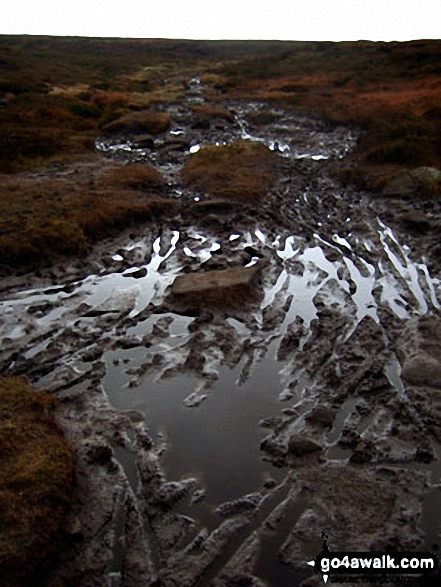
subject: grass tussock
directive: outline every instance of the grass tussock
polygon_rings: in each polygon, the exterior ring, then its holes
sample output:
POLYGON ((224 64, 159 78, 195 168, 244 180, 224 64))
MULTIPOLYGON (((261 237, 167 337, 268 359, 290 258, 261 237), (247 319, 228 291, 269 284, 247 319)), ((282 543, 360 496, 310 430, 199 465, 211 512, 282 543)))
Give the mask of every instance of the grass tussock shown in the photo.
MULTIPOLYGON (((220 99, 241 99, 262 100, 321 115, 333 123, 358 124, 365 132, 357 150, 364 165, 392 165, 404 167, 415 164, 441 166, 440 130, 441 62, 441 41, 383 42, 360 42, 196 41, 64 38, 21 36, 0 36, 0 170, 17 171, 48 158, 73 156, 93 149, 92 139, 106 127, 111 132, 140 132, 150 134, 165 132, 169 124, 164 113, 152 111, 159 105, 182 100, 186 83, 195 75, 200 75, 207 98, 214 102, 220 99), (398 129, 391 129, 389 122, 397 120, 409 127, 397 138, 398 129), (417 126, 419 140, 412 149, 407 144, 413 140, 417 126)), ((208 119, 225 116, 211 104, 199 115, 208 119)))
POLYGON ((163 196, 162 177, 158 171, 146 165, 111 166, 102 170, 86 165, 84 169, 80 167, 77 173, 67 177, 45 177, 38 179, 23 174, 5 175, 0 179, 0 242, 3 263, 10 265, 36 261, 58 255, 83 255, 92 242, 121 228, 165 216, 172 216, 176 211, 176 202, 163 196))
POLYGON ((74 467, 72 450, 55 425, 52 412, 54 395, 33 391, 24 379, 16 377, 0 378, 0 584, 10 587, 22 587, 37 583, 46 561, 56 550, 56 539, 64 514, 69 503, 74 467))
POLYGON ((171 118, 169 113, 159 112, 148 111, 144 112, 135 112, 126 114, 104 126, 103 130, 107 133, 116 134, 144 134, 159 135, 169 130, 171 123, 171 118))
MULTIPOLYGON (((23 36, 0 36, 0 172, 9 173, 34 168, 49 160, 67 161, 94 150, 93 139, 105 129, 110 133, 131 134, 159 134, 169 129, 170 118, 159 105, 182 101, 189 80, 198 74, 205 85, 205 96, 211 103, 194 107, 195 124, 208 129, 213 120, 231 120, 231 113, 215 103, 221 100, 258 100, 320 115, 332 124, 353 123, 364 130, 356 151, 363 173, 381 167, 407 168, 418 166, 441 166, 441 40, 425 40, 402 43, 360 42, 197 41, 63 38, 23 36)), ((199 181, 191 170, 197 161, 193 157, 187 169, 189 181, 220 191, 213 166, 210 180, 204 171, 199 181)), ((243 194, 248 192, 253 179, 242 177, 243 194)), ((256 113, 256 124, 270 123, 263 113, 256 113)), ((236 181, 229 172, 228 181, 234 186, 236 181)), ((237 197, 239 191, 232 187, 233 196, 237 197)))
POLYGON ((218 119, 225 120, 229 122, 234 122, 234 116, 232 112, 226 108, 218 105, 212 104, 204 104, 202 105, 198 105, 193 108, 193 112, 197 117, 204 118, 211 120, 218 119))
POLYGON ((365 169, 377 166, 411 167, 421 165, 441 166, 441 112, 439 107, 441 96, 441 41, 417 41, 406 43, 377 43, 361 41, 344 43, 288 43, 265 53, 218 64, 212 71, 227 79, 224 95, 228 97, 264 100, 288 107, 319 114, 334 124, 347 123, 357 125, 364 131, 356 151, 365 169))
POLYGON ((221 199, 230 199, 242 202, 254 202, 259 199, 265 197, 277 181, 280 162, 276 154, 270 151, 263 143, 241 140, 228 145, 204 147, 199 151, 191 156, 182 171, 183 179, 196 191, 206 193, 221 199))
POLYGON ((102 180, 105 185, 115 188, 128 188, 136 190, 151 190, 157 188, 162 188, 164 185, 164 179, 162 175, 158 170, 151 166, 146 164, 136 164, 114 167, 110 169, 103 175, 102 180))

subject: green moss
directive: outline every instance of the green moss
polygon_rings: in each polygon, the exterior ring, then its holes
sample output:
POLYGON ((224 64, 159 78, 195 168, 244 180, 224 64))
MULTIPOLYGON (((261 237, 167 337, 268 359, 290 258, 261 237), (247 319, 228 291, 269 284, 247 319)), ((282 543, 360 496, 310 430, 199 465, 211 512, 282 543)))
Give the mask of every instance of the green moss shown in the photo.
POLYGON ((56 551, 57 537, 63 517, 70 500, 74 465, 72 451, 55 424, 53 414, 53 395, 33 390, 22 377, 0 378, 0 584, 9 587, 25 587, 29 584, 38 584, 38 578, 42 576, 49 559, 56 551))

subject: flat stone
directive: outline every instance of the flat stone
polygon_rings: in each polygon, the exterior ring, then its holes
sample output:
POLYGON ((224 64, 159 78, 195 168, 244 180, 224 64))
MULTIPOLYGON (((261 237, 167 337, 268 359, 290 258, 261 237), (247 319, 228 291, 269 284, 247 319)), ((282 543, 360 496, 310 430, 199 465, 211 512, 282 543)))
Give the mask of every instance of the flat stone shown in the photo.
POLYGON ((402 377, 406 382, 416 386, 423 386, 441 389, 441 362, 425 353, 420 353, 404 363, 402 373, 402 377))
POLYGON ((224 269, 192 273, 181 275, 176 278, 172 286, 172 295, 181 300, 217 303, 221 305, 228 305, 232 303, 245 303, 249 297, 260 291, 259 281, 260 267, 256 265, 251 267, 237 267, 229 269, 224 269))
POLYGON ((330 407, 320 405, 313 408, 305 417, 307 421, 318 425, 326 428, 328 427, 332 427, 335 417, 335 413, 330 407))
POLYGON ((293 434, 290 438, 288 444, 288 452, 296 457, 303 457, 322 450, 322 447, 315 442, 309 439, 297 434, 293 434))
POLYGON ((388 196, 399 196, 403 197, 412 195, 419 190, 423 190, 435 186, 441 182, 441 171, 435 168, 429 167, 419 167, 411 170, 403 170, 396 173, 386 185, 383 191, 383 195, 388 196))
POLYGON ((403 225, 406 228, 417 234, 423 234, 427 233, 430 228, 430 221, 428 217, 422 211, 418 210, 411 210, 404 213, 398 217, 399 220, 403 225))
POLYGON ((137 138, 137 139, 133 146, 136 148, 154 149, 154 142, 153 138, 149 135, 142 135, 137 138))

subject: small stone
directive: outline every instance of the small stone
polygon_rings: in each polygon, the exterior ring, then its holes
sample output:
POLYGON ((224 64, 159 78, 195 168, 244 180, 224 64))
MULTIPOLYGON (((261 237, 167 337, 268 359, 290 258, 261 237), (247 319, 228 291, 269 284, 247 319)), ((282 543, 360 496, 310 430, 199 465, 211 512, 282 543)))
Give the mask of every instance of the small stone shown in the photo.
POLYGON ((266 489, 271 489, 275 487, 276 485, 276 481, 272 478, 268 478, 264 480, 263 487, 266 489))
POLYGON ((432 451, 428 448, 418 447, 415 454, 415 460, 426 464, 433 462, 434 458, 435 458, 432 451))
POLYGON ((270 455, 274 457, 286 457, 286 449, 284 445, 276 439, 271 437, 267 437, 261 441, 260 445, 260 449, 270 455))
POLYGON ((315 407, 306 415, 305 419, 309 422, 323 427, 328 428, 332 427, 335 417, 335 412, 330 408, 326 406, 319 406, 321 405, 315 407))
POLYGON ((236 267, 229 269, 213 270, 179 275, 173 283, 171 291, 176 301, 181 301, 185 303, 193 303, 199 306, 205 303, 210 303, 218 306, 235 304, 241 306, 256 295, 261 290, 259 282, 260 266, 247 267, 236 267))
POLYGON ((101 465, 105 465, 110 463, 112 458, 112 450, 108 446, 104 445, 96 445, 90 447, 87 453, 88 461, 94 463, 101 465))
POLYGON ((315 442, 309 439, 297 434, 293 434, 290 438, 288 444, 288 452, 296 457, 303 457, 313 453, 322 451, 322 447, 315 442))
POLYGON ((146 433, 140 433, 137 437, 137 446, 145 450, 149 450, 151 449, 153 445, 153 441, 151 437, 146 433))
POLYGON ((147 274, 147 269, 144 267, 137 269, 139 270, 127 272, 123 274, 124 277, 128 277, 137 279, 145 277, 147 274))

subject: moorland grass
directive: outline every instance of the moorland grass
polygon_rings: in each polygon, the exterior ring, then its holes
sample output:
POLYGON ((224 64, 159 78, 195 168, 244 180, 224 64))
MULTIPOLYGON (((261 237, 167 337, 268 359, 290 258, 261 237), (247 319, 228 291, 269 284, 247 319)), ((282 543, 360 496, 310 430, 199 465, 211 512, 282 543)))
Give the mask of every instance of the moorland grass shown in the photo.
POLYGON ((54 395, 33 390, 22 377, 2 377, 0 381, 0 584, 9 587, 25 587, 31 584, 39 584, 49 557, 55 554, 57 547, 57 538, 63 518, 70 501, 74 467, 73 452, 55 424, 53 414, 54 395))
POLYGON ((25 174, 5 175, 0 178, 0 246, 2 250, 2 264, 13 265, 53 258, 58 255, 84 255, 91 243, 122 228, 165 216, 173 216, 177 208, 177 202, 164 196, 162 176, 157 170, 147 165, 112 165, 101 168, 91 162, 77 168, 78 172, 64 177, 43 176, 38 178, 25 174))
MULTIPOLYGON (((106 186, 89 185, 78 176, 71 181, 45 179, 33 183, 21 172, 37 169, 49 162, 70 162, 82 157, 93 157, 94 138, 106 129, 110 132, 155 134, 168 131, 171 119, 162 106, 182 99, 186 83, 196 74, 201 76, 210 103, 194 106, 194 117, 231 120, 231 113, 215 101, 233 99, 257 100, 322 116, 331 124, 355 124, 363 131, 354 152, 357 164, 351 165, 353 178, 373 176, 381 166, 387 170, 425 165, 441 167, 441 41, 417 41, 405 43, 376 43, 364 41, 348 43, 142 40, 65 38, 0 35, 0 172, 17 174, 16 180, 3 175, 0 190, 0 209, 3 217, 0 239, 7 263, 44 257, 48 250, 76 254, 84 252, 92 240, 114 228, 150 217, 161 210, 166 214, 174 207, 169 201, 149 202, 138 186, 124 185, 109 177, 106 186)), ((273 184, 276 175, 262 146, 253 145, 253 153, 245 149, 207 148, 191 157, 183 172, 184 179, 194 188, 217 197, 255 201, 273 184)), ((270 122, 264 112, 256 114, 255 124, 270 122)), ((162 197, 159 186, 153 187, 150 196, 162 197)))
POLYGON ((184 180, 196 191, 206 193, 216 198, 255 204, 271 190, 277 181, 280 167, 280 160, 277 155, 262 143, 240 140, 227 145, 203 147, 196 153, 190 156, 181 173, 184 180))

